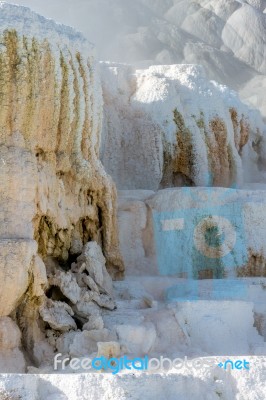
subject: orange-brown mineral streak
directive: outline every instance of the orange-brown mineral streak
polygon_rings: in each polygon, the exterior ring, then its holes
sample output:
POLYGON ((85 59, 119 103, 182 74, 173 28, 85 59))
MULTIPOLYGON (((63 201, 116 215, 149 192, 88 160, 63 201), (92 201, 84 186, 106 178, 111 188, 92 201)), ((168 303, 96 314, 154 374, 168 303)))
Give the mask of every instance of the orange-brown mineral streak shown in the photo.
MULTIPOLYGON (((47 213, 57 230, 70 228, 68 234, 70 236, 72 224, 76 225, 78 221, 88 217, 87 192, 90 191, 95 197, 94 206, 100 208, 99 220, 95 222, 95 229, 100 229, 102 224, 103 236, 103 249, 109 266, 123 270, 118 248, 116 220, 116 191, 111 179, 105 172, 98 158, 99 139, 101 123, 101 112, 98 108, 95 77, 93 68, 90 64, 91 60, 83 59, 80 53, 73 53, 65 47, 54 54, 46 40, 40 42, 34 38, 20 37, 14 29, 6 32, 0 37, 1 50, 0 55, 0 137, 1 143, 25 147, 31 154, 33 166, 39 174, 39 183, 36 189, 36 214, 32 221, 36 232, 40 227, 41 218, 45 218, 47 213), (72 209, 76 201, 83 204, 83 208, 72 209), (39 206, 48 203, 49 210, 39 206), (69 205, 66 209, 62 208, 62 204, 69 205), (12 137, 16 135, 15 143, 12 137)), ((66 234, 66 246, 64 246, 64 258, 69 248, 69 238, 66 234)))
POLYGON ((210 150, 212 170, 214 182, 213 181, 214 186, 223 186, 228 187, 232 183, 230 167, 231 163, 231 155, 228 150, 227 135, 227 129, 225 124, 220 118, 216 117, 210 121, 209 125, 210 129, 213 134, 213 139, 210 139, 208 144, 210 150))

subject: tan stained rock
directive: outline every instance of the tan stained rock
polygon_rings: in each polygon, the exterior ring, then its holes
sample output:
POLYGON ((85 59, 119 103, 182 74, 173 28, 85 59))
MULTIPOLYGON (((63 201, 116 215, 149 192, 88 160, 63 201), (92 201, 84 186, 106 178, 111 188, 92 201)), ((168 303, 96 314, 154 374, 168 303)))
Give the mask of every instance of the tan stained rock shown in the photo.
MULTIPOLYGON (((26 9, 1 3, 0 50, 0 318, 14 313, 22 333, 22 340, 25 350, 35 363, 39 364, 51 356, 45 332, 48 323, 55 331, 65 331, 77 328, 72 308, 67 302, 74 304, 80 302, 81 290, 74 274, 70 273, 71 264, 81 253, 84 245, 89 241, 96 241, 101 251, 101 261, 113 276, 123 274, 124 267, 119 253, 116 223, 116 189, 111 179, 106 173, 99 159, 99 151, 102 117, 102 97, 99 77, 95 70, 92 46, 82 36, 71 29, 46 20, 26 9), (45 297, 54 296, 53 287, 58 289, 58 300, 45 297), (49 283, 46 277, 49 271, 49 283)), ((105 269, 102 286, 111 287, 111 279, 105 269)))

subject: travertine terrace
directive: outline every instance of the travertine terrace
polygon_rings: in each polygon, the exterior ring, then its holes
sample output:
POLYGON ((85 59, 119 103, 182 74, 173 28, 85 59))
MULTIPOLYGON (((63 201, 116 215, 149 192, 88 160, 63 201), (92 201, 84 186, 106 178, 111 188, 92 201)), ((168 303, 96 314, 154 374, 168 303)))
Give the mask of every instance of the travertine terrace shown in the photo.
MULTIPOLYGON (((102 101, 100 84, 94 62, 92 46, 70 28, 57 25, 23 8, 0 3, 1 36, 0 65, 0 159, 1 166, 0 213, 0 273, 1 289, 0 294, 1 338, 5 336, 5 323, 11 328, 16 322, 20 329, 24 347, 37 363, 41 362, 45 357, 42 347, 44 324, 37 311, 47 300, 44 292, 49 289, 48 279, 53 268, 62 269, 62 274, 67 273, 87 242, 96 242, 102 247, 108 270, 114 276, 123 274, 123 264, 119 255, 116 224, 116 189, 99 160, 99 146, 102 118, 102 101)), ((16 348, 20 343, 20 335, 14 332, 14 339, 1 339, 0 351, 16 348)), ((13 368, 24 370, 23 362, 18 365, 15 358, 13 368)), ((76 325, 73 319, 72 328, 76 325)), ((105 261, 101 261, 104 268, 105 261)))

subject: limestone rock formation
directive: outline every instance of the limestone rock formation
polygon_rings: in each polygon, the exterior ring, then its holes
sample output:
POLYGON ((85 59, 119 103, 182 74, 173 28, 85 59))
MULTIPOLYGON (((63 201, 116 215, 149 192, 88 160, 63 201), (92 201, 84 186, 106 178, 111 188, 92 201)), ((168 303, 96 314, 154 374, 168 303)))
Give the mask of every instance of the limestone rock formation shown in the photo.
MULTIPOLYGON (((108 306, 112 283, 106 268, 114 277, 123 274, 123 266, 119 253, 116 226, 116 189, 111 179, 106 173, 99 159, 99 148, 102 119, 102 100, 100 83, 94 62, 92 46, 79 34, 67 27, 58 25, 33 13, 29 9, 0 3, 0 178, 0 318, 10 316, 22 331, 22 345, 32 362, 41 363, 51 357, 51 349, 44 338, 47 324, 54 330, 64 331, 76 328, 74 305, 81 301, 84 288, 80 287, 71 271, 71 265, 82 252, 84 245, 88 242, 94 242, 95 259, 88 259, 89 270, 83 284, 92 292, 90 301, 95 307, 108 306)), ((8 319, 4 319, 0 327, 0 337, 5 323, 8 319)))
POLYGON ((101 152, 101 158, 107 170, 113 177, 119 189, 154 189, 178 186, 214 186, 233 187, 249 181, 257 182, 263 180, 261 172, 265 164, 265 125, 259 112, 250 109, 240 101, 236 93, 214 82, 208 81, 202 67, 193 65, 180 65, 154 66, 141 70, 129 66, 107 63, 102 63, 102 73, 104 104, 104 131, 101 152))
POLYGON ((24 356, 20 349, 21 343, 21 333, 19 329, 12 319, 8 317, 0 317, 0 370, 7 373, 24 372, 26 363, 25 362, 24 356))
MULTIPOLYGON (((24 372, 29 365, 49 369, 55 352, 61 352, 63 357, 137 355, 169 349, 163 334, 165 325, 171 327, 171 343, 189 343, 182 327, 173 311, 157 307, 164 294, 154 296, 145 289, 122 287, 113 287, 112 277, 120 277, 124 270, 121 251, 129 272, 154 274, 184 276, 196 278, 234 276, 265 276, 265 244, 253 238, 259 233, 264 238, 265 215, 264 192, 213 189, 212 206, 224 211, 223 215, 212 214, 206 204, 207 189, 167 189, 155 194, 153 190, 175 186, 229 186, 263 180, 265 167, 265 126, 259 113, 242 104, 234 92, 207 79, 201 67, 190 65, 156 66, 141 70, 125 65, 103 63, 99 66, 95 64, 91 45, 80 35, 69 28, 57 25, 22 8, 0 3, 0 163, 1 167, 0 202, 0 371, 24 372), (119 202, 119 239, 116 220, 116 187, 103 166, 121 189, 146 189, 139 192, 121 192, 119 202), (190 270, 185 270, 184 263, 177 269, 176 259, 186 254, 190 259, 190 270), (215 234, 217 248, 208 247, 201 237, 212 239, 210 232, 215 234), (185 230, 185 221, 192 216, 190 228, 185 230), (102 72, 103 99, 98 70, 102 72), (176 240, 182 230, 185 234, 176 240), (239 243, 234 251, 232 244, 239 243)), ((191 335, 197 338, 191 316, 191 335)), ((261 57, 253 62, 264 67, 261 57)), ((257 320, 264 314, 257 308, 257 320)))

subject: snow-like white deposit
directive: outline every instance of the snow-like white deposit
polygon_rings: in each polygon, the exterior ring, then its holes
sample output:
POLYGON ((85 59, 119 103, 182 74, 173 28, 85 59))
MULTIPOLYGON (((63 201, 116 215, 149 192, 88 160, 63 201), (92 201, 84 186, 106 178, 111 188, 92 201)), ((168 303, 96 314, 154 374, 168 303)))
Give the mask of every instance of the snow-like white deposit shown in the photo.
MULTIPOLYGON (((251 371, 243 371, 235 370, 231 372, 225 371, 217 367, 211 370, 210 368, 192 369, 186 368, 178 374, 173 372, 156 374, 142 374, 138 373, 113 376, 109 374, 93 374, 68 375, 64 377, 60 375, 48 375, 6 376, 3 388, 3 393, 9 393, 10 398, 25 400, 105 400, 113 399, 118 400, 139 400, 143 398, 147 400, 161 399, 176 400, 218 400, 222 399, 231 400, 265 400, 265 358, 249 358, 255 366, 251 371)), ((216 358, 214 362, 219 363, 220 359, 216 358)), ((231 357, 235 362, 237 357, 231 357)))
POLYGON ((222 32, 222 38, 225 46, 227 46, 234 54, 238 59, 242 60, 259 72, 266 74, 266 52, 265 48, 266 44, 266 19, 264 14, 256 7, 252 7, 248 4, 243 4, 242 7, 237 10, 229 17, 225 26, 222 32), (247 29, 247 26, 251 26, 251 29, 247 29))
POLYGON ((91 54, 93 47, 84 36, 68 26, 56 23, 52 20, 47 19, 42 16, 35 13, 28 8, 9 4, 1 0, 0 5, 0 33, 3 33, 7 29, 15 29, 19 35, 23 35, 30 38, 34 37, 39 40, 47 40, 54 51, 58 51, 64 47, 73 50, 80 51, 85 56, 91 56, 91 54))
MULTIPOLYGON (((191 63, 204 65, 210 79, 214 79, 235 89, 244 89, 253 78, 265 79, 266 69, 265 63, 266 55, 266 41, 265 37, 266 27, 266 0, 260 0, 148 0, 77 0, 73 1, 57 0, 46 0, 44 4, 43 0, 16 0, 20 4, 27 5, 44 15, 74 26, 85 34, 88 39, 96 43, 100 59, 131 63, 140 63, 145 65, 162 64, 191 63)), ((256 97, 244 94, 243 98, 258 107, 266 117, 266 105, 263 93, 256 97)))
MULTIPOLYGON (((265 287, 265 279, 251 279, 246 282, 248 293, 245 301, 221 301, 175 302, 167 305, 164 300, 164 290, 170 285, 177 284, 178 280, 166 278, 162 279, 132 277, 122 282, 115 282, 115 288, 117 303, 117 310, 104 316, 104 320, 108 327, 114 326, 124 343, 131 336, 131 347, 134 343, 134 356, 142 354, 152 344, 148 355, 173 359, 177 357, 183 361, 186 355, 189 361, 197 359, 202 364, 199 368, 189 365, 167 371, 167 361, 164 368, 154 372, 122 371, 116 375, 100 371, 95 373, 80 371, 76 373, 67 369, 67 374, 57 374, 48 369, 41 371, 36 371, 37 375, 0 375, 0 398, 28 400, 98 400, 117 399, 122 400, 146 398, 162 400, 167 399, 202 400, 218 400, 222 398, 229 400, 264 400, 265 388, 265 344, 261 335, 266 334, 265 315, 254 312, 262 304, 265 287), (246 359, 250 364, 250 370, 225 370, 217 365, 229 359, 234 361, 246 359), (204 364, 207 356, 209 364, 204 364), (152 297, 153 303, 146 300, 152 297), (255 314, 255 327, 253 327, 255 314)), ((205 281, 207 286, 212 281, 205 281)), ((31 368, 31 373, 36 373, 31 368)))
POLYGON ((263 178, 258 170, 259 158, 265 157, 264 143, 265 125, 259 112, 251 109, 241 102, 236 92, 207 79, 202 67, 193 65, 154 66, 141 70, 126 65, 107 63, 101 63, 104 104, 104 126, 102 140, 102 160, 106 169, 111 175, 120 189, 156 189, 173 185, 178 186, 185 182, 169 176, 171 172, 171 159, 177 159, 174 173, 183 175, 196 185, 206 186, 210 185, 225 186, 240 184, 244 181, 259 181, 263 178), (255 143, 260 143, 260 149, 255 149, 255 143), (194 164, 193 171, 189 170, 189 164, 194 164), (191 143, 191 148, 187 148, 187 143, 191 143))

